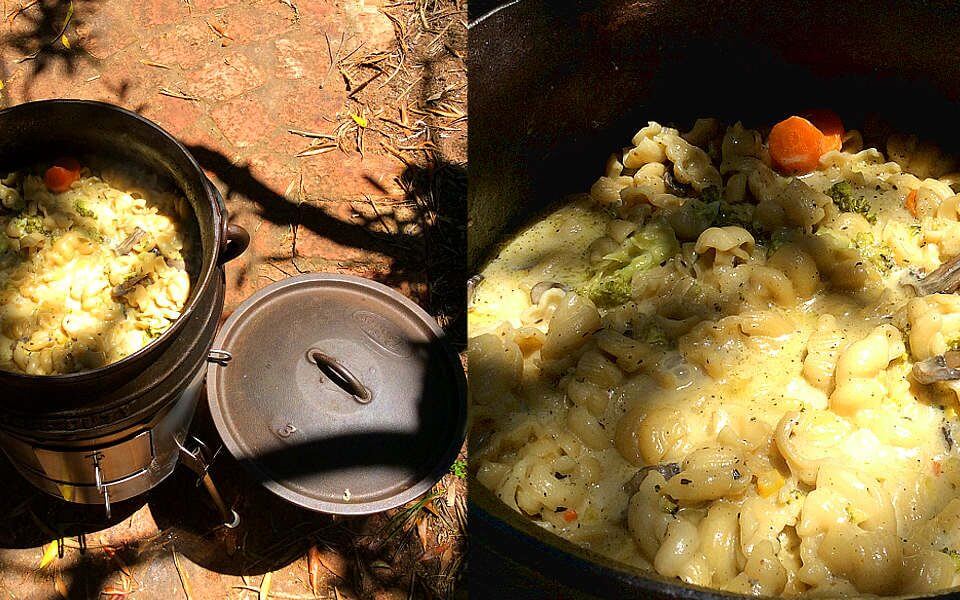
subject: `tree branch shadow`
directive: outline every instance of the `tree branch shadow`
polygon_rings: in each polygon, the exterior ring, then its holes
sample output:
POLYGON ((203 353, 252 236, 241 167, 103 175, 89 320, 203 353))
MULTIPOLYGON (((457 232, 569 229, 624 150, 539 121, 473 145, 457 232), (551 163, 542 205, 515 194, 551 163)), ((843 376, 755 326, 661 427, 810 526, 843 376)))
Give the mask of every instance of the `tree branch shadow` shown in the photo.
POLYGON ((28 3, 4 16, 13 30, 2 38, 2 46, 20 56, 15 62, 27 65, 29 69, 23 87, 25 96, 29 96, 29 92, 38 76, 49 69, 61 67, 68 76, 74 74, 82 63, 95 64, 99 61, 87 51, 85 43, 74 32, 85 24, 90 14, 94 12, 102 0, 72 0, 65 2, 58 0, 40 0, 33 4, 28 3), (65 31, 68 38, 69 46, 62 43, 60 35, 65 31))

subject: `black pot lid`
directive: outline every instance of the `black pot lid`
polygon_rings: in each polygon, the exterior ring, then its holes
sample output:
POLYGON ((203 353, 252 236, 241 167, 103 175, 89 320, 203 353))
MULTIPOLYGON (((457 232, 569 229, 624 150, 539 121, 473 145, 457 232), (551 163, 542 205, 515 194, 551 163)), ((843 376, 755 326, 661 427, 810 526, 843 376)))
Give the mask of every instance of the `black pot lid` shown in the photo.
POLYGON ((208 366, 207 393, 213 420, 228 450, 269 490, 303 508, 334 514, 369 514, 402 505, 429 490, 449 468, 464 441, 466 417, 465 375, 458 357, 444 343, 442 330, 426 312, 402 295, 383 285, 349 275, 309 274, 282 280, 256 293, 240 305, 218 333, 213 348, 230 354, 228 360, 208 366))

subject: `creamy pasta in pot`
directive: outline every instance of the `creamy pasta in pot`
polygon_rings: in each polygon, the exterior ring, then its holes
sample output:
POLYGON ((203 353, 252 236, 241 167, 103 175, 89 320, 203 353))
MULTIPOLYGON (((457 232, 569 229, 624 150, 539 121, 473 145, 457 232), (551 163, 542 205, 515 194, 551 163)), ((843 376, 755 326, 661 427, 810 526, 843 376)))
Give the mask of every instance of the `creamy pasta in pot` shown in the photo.
POLYGON ((952 159, 912 136, 895 135, 869 148, 858 131, 844 131, 835 115, 821 112, 808 118, 792 117, 766 133, 702 118, 686 133, 652 122, 637 132, 628 148, 612 156, 591 191, 551 210, 502 247, 477 278, 469 311, 471 392, 471 465, 476 479, 512 508, 562 537, 616 560, 693 584, 753 595, 865 596, 931 592, 960 584, 960 458, 957 405, 960 377, 960 205, 952 159))
POLYGON ((82 165, 74 159, 63 160, 8 174, 0 184, 0 369, 35 375, 65 374, 102 367, 132 354, 160 336, 181 315, 192 287, 188 267, 193 247, 187 200, 163 187, 156 176, 137 169, 106 164, 102 167, 82 165))

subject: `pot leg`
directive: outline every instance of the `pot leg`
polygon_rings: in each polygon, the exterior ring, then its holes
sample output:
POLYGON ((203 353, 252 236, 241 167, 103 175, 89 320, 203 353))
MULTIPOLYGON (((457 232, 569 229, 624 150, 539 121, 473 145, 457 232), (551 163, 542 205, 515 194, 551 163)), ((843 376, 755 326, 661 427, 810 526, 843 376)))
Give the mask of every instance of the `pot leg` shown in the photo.
POLYGON ((230 529, 236 528, 240 522, 240 517, 237 512, 227 506, 208 472, 212 458, 208 459, 205 455, 209 453, 207 446, 194 436, 192 439, 196 446, 190 449, 178 443, 180 451, 180 458, 184 465, 199 476, 198 485, 202 483, 223 519, 223 525, 230 529))

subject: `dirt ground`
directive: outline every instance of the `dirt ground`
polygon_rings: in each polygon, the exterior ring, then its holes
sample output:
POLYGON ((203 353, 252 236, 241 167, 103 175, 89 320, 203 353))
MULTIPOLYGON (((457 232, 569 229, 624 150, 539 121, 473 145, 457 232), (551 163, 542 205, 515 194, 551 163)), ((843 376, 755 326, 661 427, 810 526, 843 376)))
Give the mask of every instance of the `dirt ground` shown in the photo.
MULTIPOLYGON (((225 317, 247 296, 276 280, 306 272, 351 273, 381 281, 414 299, 435 315, 459 350, 465 337, 463 303, 466 172, 466 9, 464 0, 411 0, 406 2, 290 0, 4 0, 0 32, 0 97, 4 106, 45 98, 70 97, 104 100, 133 109, 154 120, 185 143, 226 198, 232 221, 243 225, 254 237, 248 252, 227 266, 228 290, 225 317)), ((32 489, 0 461, 7 493, 0 497, 0 596, 14 598, 334 598, 447 598, 455 593, 465 550, 465 484, 460 462, 423 500, 378 516, 347 519, 309 513, 284 504, 252 480, 223 452, 211 470, 227 499, 244 518, 238 531, 219 529, 214 509, 189 472, 182 469, 147 496, 117 506, 109 524, 97 510, 61 504, 32 489)), ((200 436, 218 441, 203 408, 194 426, 200 436)))

